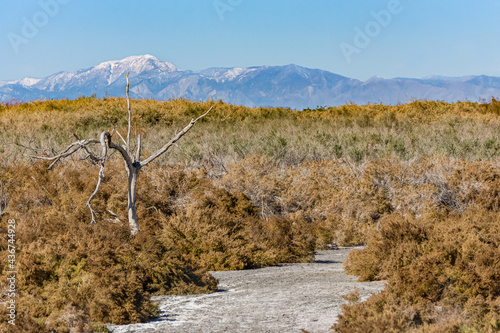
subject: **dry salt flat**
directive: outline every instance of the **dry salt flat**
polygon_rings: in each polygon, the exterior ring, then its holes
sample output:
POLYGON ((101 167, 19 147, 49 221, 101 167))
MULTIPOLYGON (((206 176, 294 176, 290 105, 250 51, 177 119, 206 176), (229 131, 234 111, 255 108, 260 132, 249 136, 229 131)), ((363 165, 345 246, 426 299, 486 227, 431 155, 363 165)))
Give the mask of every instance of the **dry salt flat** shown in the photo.
POLYGON ((373 293, 377 293, 383 290, 384 282, 356 282, 357 277, 345 274, 342 263, 349 252, 358 248, 341 248, 316 252, 315 263, 299 264, 287 264, 259 269, 236 271, 212 272, 213 276, 219 280, 219 290, 211 294, 180 296, 157 296, 152 298, 159 303, 161 317, 148 323, 127 325, 107 325, 111 333, 154 332, 299 332, 303 329, 312 333, 329 332, 331 327, 341 312, 341 305, 346 301, 341 297, 359 287, 361 299, 365 300, 373 293))

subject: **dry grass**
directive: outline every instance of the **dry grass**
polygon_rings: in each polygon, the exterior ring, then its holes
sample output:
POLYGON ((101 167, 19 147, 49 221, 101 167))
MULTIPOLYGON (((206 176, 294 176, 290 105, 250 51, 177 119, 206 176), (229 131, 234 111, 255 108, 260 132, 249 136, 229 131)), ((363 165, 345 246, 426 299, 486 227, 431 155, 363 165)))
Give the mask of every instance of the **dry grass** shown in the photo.
MULTIPOLYGON (((227 163, 235 162, 248 156, 259 155, 271 158, 281 166, 295 166, 305 161, 316 161, 342 158, 356 165, 390 156, 405 160, 417 158, 424 153, 466 160, 487 160, 500 157, 500 136, 498 114, 499 104, 496 100, 489 104, 469 103, 418 102, 397 106, 372 105, 362 106, 350 105, 328 109, 306 110, 300 112, 277 108, 273 109, 236 107, 219 102, 194 103, 182 99, 165 102, 146 100, 133 101, 135 132, 143 135, 146 150, 154 151, 177 130, 181 129, 191 118, 214 106, 213 112, 198 123, 196 132, 186 137, 166 156, 162 159, 163 163, 183 163, 191 167, 204 168, 215 175, 225 174, 227 163)), ((115 128, 124 134, 126 127, 126 101, 119 98, 81 98, 76 100, 69 100, 27 103, 16 106, 2 106, 0 112, 0 154, 11 163, 13 159, 22 159, 23 149, 10 143, 20 143, 38 148, 50 147, 60 150, 73 140, 73 132, 82 137, 97 137, 101 131, 115 128)))
MULTIPOLYGON (((191 293, 212 291, 217 285, 207 270, 239 269, 311 260, 313 251, 335 242, 340 245, 368 244, 365 250, 352 253, 346 269, 365 280, 388 279, 386 291, 359 304, 353 296, 335 328, 342 332, 384 331, 451 332, 495 331, 499 329, 499 230, 500 177, 498 158, 500 154, 500 103, 495 100, 487 104, 469 103, 415 102, 398 106, 354 105, 297 112, 284 109, 244 108, 218 102, 194 103, 184 100, 161 102, 147 100, 133 101, 135 132, 143 134, 146 152, 155 150, 193 117, 214 105, 214 112, 202 120, 173 150, 138 178, 138 212, 141 234, 131 239, 127 227, 108 222, 107 209, 115 212, 122 221, 126 221, 126 177, 119 159, 108 161, 106 177, 93 206, 101 214, 97 225, 91 225, 85 202, 94 189, 98 170, 75 158, 47 173, 46 163, 33 163, 29 154, 49 154, 66 146, 74 133, 83 137, 97 137, 100 131, 116 128, 123 134, 126 124, 125 100, 114 98, 82 98, 72 101, 50 101, 0 107, 0 208, 6 212, 0 218, 0 237, 6 239, 6 219, 15 218, 18 224, 18 245, 19 331, 100 331, 104 322, 125 323, 144 321, 157 313, 149 297, 156 293, 191 293)), ((0 269, 6 274, 6 243, 0 244, 0 269)))

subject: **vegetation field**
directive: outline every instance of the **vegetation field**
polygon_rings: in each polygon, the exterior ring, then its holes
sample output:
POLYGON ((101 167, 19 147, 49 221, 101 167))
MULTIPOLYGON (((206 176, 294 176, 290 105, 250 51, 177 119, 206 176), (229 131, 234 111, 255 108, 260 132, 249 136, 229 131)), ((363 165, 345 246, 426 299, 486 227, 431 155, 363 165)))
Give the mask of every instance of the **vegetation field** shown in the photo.
POLYGON ((16 327, 6 323, 8 309, 0 306, 1 332, 78 332, 105 331, 105 323, 121 324, 145 321, 158 315, 151 295, 210 292, 216 289, 216 281, 207 271, 253 268, 288 262, 309 262, 315 251, 334 243, 343 246, 366 244, 364 250, 351 252, 346 265, 347 271, 363 280, 387 280, 386 290, 360 303, 355 293, 346 297, 349 301, 334 329, 339 332, 499 332, 500 328, 500 103, 494 99, 489 103, 417 101, 402 105, 354 105, 298 111, 279 108, 249 108, 216 102, 196 103, 180 99, 165 102, 132 100, 134 133, 142 136, 145 156, 157 150, 191 120, 213 106, 213 110, 158 161, 145 167, 138 178, 137 211, 141 231, 131 238, 127 224, 127 177, 121 160, 115 155, 107 162, 106 175, 92 204, 99 214, 95 225, 89 223, 91 219, 86 203, 95 188, 100 168, 81 155, 70 157, 48 172, 49 163, 33 157, 54 155, 79 138, 98 138, 103 130, 113 131, 113 141, 119 143, 126 133, 127 117, 126 100, 119 98, 82 98, 75 100, 55 100, 0 107, 0 295, 5 302, 8 290, 8 220, 16 220, 16 327))

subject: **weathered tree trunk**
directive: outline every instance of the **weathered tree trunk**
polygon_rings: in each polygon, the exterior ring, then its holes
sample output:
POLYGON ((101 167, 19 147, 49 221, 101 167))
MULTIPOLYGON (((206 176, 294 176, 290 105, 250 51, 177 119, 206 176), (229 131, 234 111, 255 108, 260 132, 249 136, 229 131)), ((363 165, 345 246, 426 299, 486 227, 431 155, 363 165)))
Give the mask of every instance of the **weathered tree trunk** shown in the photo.
POLYGON ((138 222, 136 210, 136 195, 137 181, 139 173, 139 169, 135 167, 128 173, 128 217, 131 234, 132 236, 139 232, 138 222))

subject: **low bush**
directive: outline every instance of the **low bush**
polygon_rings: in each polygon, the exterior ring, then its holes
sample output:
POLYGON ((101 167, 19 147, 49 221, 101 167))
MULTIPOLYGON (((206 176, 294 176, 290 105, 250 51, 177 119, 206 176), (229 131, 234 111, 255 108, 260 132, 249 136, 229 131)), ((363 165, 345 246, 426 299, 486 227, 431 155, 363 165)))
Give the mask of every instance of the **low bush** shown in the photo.
POLYGON ((344 311, 334 329, 339 332, 360 332, 370 327, 377 327, 376 331, 453 332, 492 332, 500 330, 500 212, 489 210, 478 206, 461 213, 431 210, 418 218, 393 214, 382 219, 379 231, 373 230, 368 238, 368 244, 365 249, 351 252, 345 267, 350 274, 359 275, 361 280, 387 279, 386 289, 378 295, 370 297, 366 302, 344 306, 344 311))
MULTIPOLYGON (((144 321, 157 315, 150 297, 155 294, 180 294, 210 292, 217 288, 215 280, 208 273, 208 269, 237 269, 266 266, 282 262, 311 261, 314 242, 302 222, 284 218, 260 219, 257 209, 243 193, 232 194, 215 187, 200 173, 196 174, 177 166, 167 169, 150 170, 139 178, 138 197, 138 213, 141 231, 137 236, 131 237, 127 226, 104 214, 107 210, 116 211, 120 220, 125 222, 126 190, 125 174, 117 161, 108 161, 106 177, 94 202, 94 208, 101 214, 96 225, 89 224, 90 218, 85 202, 94 189, 98 169, 86 166, 62 165, 51 171, 46 170, 47 164, 5 166, 1 181, 9 193, 8 212, 1 217, 0 237, 7 239, 7 219, 16 219, 16 261, 18 294, 16 328, 20 331, 92 331, 106 323, 124 324, 144 321)), ((0 289, 6 289, 7 250, 4 242, 0 249, 0 268, 3 273, 0 289)), ((2 330, 10 328, 7 323, 2 322, 2 330)))

